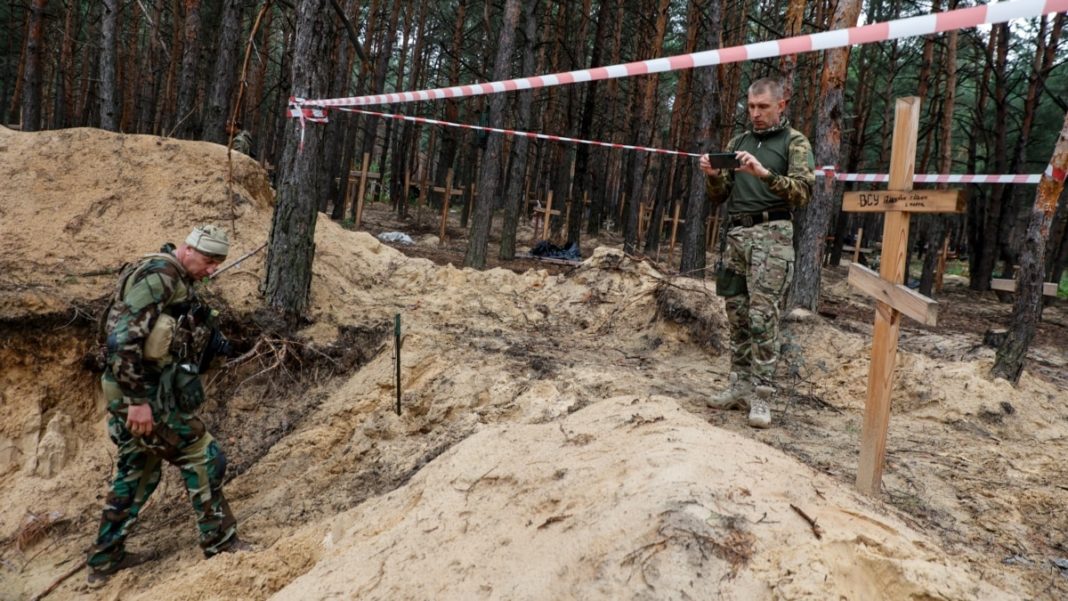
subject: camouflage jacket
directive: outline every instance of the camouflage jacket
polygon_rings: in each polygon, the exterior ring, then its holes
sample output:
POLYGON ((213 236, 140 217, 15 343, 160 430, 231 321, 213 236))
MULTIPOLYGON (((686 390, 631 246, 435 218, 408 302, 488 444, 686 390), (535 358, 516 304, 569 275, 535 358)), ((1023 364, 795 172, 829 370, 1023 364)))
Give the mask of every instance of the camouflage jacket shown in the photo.
POLYGON ((809 142, 803 134, 793 129, 785 121, 778 126, 761 132, 748 131, 732 138, 728 145, 730 151, 744 150, 754 154, 771 173, 769 177, 761 179, 750 175, 726 171, 707 178, 707 197, 714 206, 728 200, 728 213, 744 213, 784 205, 793 209, 802 207, 809 202, 815 181, 813 153, 809 142))
POLYGON ((180 312, 179 304, 186 306, 194 299, 193 282, 177 260, 172 261, 159 255, 147 255, 128 276, 121 278, 114 302, 107 314, 105 325, 107 354, 106 366, 123 393, 124 401, 130 404, 149 402, 155 395, 162 367, 144 358, 144 345, 154 325, 162 314, 180 312))
POLYGON ((252 142, 250 133, 246 130, 241 130, 234 136, 232 146, 233 150, 251 157, 252 155, 251 148, 252 142))

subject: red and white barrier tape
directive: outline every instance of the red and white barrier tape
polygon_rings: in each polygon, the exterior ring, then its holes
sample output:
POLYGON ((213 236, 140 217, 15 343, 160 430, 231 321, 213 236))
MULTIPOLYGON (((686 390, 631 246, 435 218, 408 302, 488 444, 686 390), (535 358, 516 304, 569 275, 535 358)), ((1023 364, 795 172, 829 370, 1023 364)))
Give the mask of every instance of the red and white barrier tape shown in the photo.
POLYGON ((518 136, 562 142, 591 145, 610 148, 640 151, 661 154, 700 158, 700 154, 649 147, 604 142, 513 130, 448 122, 434 119, 408 116, 399 114, 392 114, 356 109, 342 108, 343 111, 374 116, 399 120, 490 132, 511 136, 518 136))
POLYGON ((289 102, 288 117, 299 119, 300 127, 300 140, 298 146, 298 151, 303 152, 305 129, 305 122, 309 121, 319 123, 325 123, 329 122, 326 110, 319 107, 304 106, 305 100, 298 97, 290 97, 289 102))
MULTIPOLYGON (((982 184, 1038 184, 1041 178, 1041 174, 1001 175, 962 174, 915 174, 914 182, 919 183, 982 184)), ((817 176, 831 176, 840 181, 846 181, 870 183, 888 182, 889 178, 888 174, 846 173, 838 173, 831 167, 824 167, 815 171, 817 176)))
MULTIPOLYGON (((450 122, 434 119, 348 108, 341 108, 340 110, 353 113, 405 121, 503 134, 509 136, 517 136, 561 142, 583 144, 609 148, 699 158, 703 154, 648 147, 604 142, 529 132, 450 122)), ((975 183, 1038 184, 1041 174, 1025 175, 926 174, 918 174, 913 177, 916 183, 975 183)), ((840 181, 849 181, 875 183, 888 181, 888 174, 873 174, 839 173, 830 165, 814 170, 817 177, 831 176, 840 181)))
POLYGON ((555 86, 597 80, 627 77, 775 57, 925 35, 1040 16, 1047 14, 1068 11, 1068 0, 1013 0, 831 31, 720 49, 589 69, 495 82, 389 94, 301 101, 300 105, 329 106, 366 106, 473 96, 555 86))
POLYGON ((1057 182, 1063 184, 1068 178, 1068 170, 1056 168, 1053 164, 1049 164, 1045 172, 1045 175, 1057 182))

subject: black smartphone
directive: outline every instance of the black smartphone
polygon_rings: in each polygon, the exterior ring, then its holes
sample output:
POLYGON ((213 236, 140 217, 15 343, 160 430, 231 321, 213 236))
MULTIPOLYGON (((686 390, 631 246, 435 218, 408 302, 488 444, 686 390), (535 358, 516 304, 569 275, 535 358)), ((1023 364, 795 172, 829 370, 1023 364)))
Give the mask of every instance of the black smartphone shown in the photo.
POLYGON ((730 152, 712 152, 707 154, 709 161, 711 167, 717 169, 735 169, 740 167, 740 162, 734 153, 730 152))

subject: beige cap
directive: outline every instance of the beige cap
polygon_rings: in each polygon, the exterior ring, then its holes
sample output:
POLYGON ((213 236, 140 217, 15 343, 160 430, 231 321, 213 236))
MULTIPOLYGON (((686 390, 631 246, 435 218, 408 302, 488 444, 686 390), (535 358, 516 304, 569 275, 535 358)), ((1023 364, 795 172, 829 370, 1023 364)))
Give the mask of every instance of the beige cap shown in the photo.
POLYGON ((229 242, 227 234, 222 228, 210 224, 194 227, 185 240, 185 244, 203 254, 208 255, 225 258, 229 250, 229 242))

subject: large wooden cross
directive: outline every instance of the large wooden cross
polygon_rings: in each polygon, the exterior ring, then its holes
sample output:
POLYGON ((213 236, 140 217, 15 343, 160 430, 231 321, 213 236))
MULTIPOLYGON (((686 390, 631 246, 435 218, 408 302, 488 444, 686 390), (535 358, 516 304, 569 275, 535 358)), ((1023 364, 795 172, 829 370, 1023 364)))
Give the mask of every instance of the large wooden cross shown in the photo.
POLYGON ((850 192, 843 195, 843 211, 883 212, 885 218, 879 274, 856 263, 850 265, 848 282, 877 299, 871 359, 856 485, 861 491, 873 496, 878 495, 884 465, 892 386, 901 318, 903 314, 924 324, 936 325, 938 303, 902 285, 907 271, 906 262, 910 213, 927 213, 964 212, 964 202, 959 190, 912 190, 920 105, 919 97, 897 99, 888 188, 884 191, 850 192))

